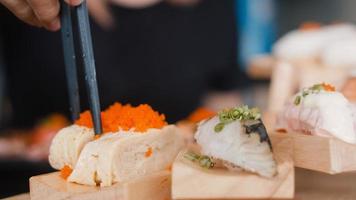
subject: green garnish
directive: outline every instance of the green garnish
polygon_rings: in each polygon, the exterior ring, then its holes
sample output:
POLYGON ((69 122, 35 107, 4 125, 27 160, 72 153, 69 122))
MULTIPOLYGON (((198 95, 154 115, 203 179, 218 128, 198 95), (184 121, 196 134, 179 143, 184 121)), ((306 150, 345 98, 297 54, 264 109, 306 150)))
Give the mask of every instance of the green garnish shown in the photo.
POLYGON ((308 91, 303 91, 302 93, 302 97, 306 97, 309 93, 308 91))
POLYGON ((302 96, 301 98, 301 96, 296 96, 295 101, 294 99, 294 104, 297 105, 299 105, 301 101, 302 96))
POLYGON ((226 110, 224 110, 218 113, 219 117, 220 123, 217 124, 214 129, 217 133, 222 131, 225 125, 226 125, 236 120, 256 120, 261 118, 261 115, 258 108, 251 108, 251 109, 246 105, 238 107, 237 107, 226 110))
POLYGON ((300 94, 295 97, 294 103, 295 105, 299 105, 301 103, 302 99, 306 97, 307 95, 315 93, 319 93, 321 91, 335 91, 335 88, 331 85, 323 83, 319 83, 321 84, 316 84, 308 88, 303 89, 303 90, 300 94))
POLYGON ((218 123, 215 127, 215 129, 214 127, 215 132, 219 132, 222 131, 223 127, 224 129, 225 124, 223 123, 218 123))
POLYGON ((313 91, 319 91, 324 90, 324 88, 322 84, 316 84, 311 87, 309 89, 313 91))
POLYGON ((184 154, 184 158, 185 158, 193 162, 197 162, 201 167, 209 169, 214 167, 215 164, 210 157, 204 155, 200 155, 193 152, 188 152, 184 154))

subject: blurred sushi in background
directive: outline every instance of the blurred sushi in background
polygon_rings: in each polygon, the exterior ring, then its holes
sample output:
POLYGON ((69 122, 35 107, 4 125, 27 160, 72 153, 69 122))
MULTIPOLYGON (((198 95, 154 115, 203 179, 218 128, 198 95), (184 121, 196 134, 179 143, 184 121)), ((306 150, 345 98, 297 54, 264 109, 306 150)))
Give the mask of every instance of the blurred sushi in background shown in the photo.
POLYGON ((10 130, 6 131, 0 139, 0 159, 6 159, 10 158, 13 159, 22 159, 32 161, 42 161, 47 159, 49 152, 49 147, 52 140, 58 131, 69 124, 68 119, 64 116, 60 114, 52 114, 47 117, 39 121, 32 129, 28 130, 10 130))
POLYGON ((269 110, 273 112, 277 112, 281 110, 284 103, 298 90, 322 82, 327 82, 333 85, 338 89, 342 89, 345 85, 348 79, 352 77, 351 72, 356 69, 356 60, 354 55, 356 55, 356 26, 351 23, 337 23, 324 26, 315 22, 308 22, 301 25, 299 29, 293 30, 286 34, 276 42, 273 48, 273 56, 275 60, 271 83, 269 101, 269 110))

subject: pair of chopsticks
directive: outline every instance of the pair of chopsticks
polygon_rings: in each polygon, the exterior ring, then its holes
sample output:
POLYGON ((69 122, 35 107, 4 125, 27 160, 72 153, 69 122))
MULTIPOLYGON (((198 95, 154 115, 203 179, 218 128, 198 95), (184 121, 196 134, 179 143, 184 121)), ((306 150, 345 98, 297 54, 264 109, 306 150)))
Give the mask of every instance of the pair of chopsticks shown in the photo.
POLYGON ((96 77, 95 65, 90 28, 88 12, 87 6, 85 1, 80 5, 73 8, 62 0, 61 11, 61 31, 64 55, 66 73, 70 104, 70 108, 73 122, 79 118, 80 110, 80 100, 77 73, 76 60, 73 35, 72 20, 72 10, 75 13, 77 18, 81 51, 81 58, 83 59, 86 87, 89 100, 89 106, 93 121, 95 134, 99 134, 102 132, 102 128, 100 112, 101 111, 96 77))

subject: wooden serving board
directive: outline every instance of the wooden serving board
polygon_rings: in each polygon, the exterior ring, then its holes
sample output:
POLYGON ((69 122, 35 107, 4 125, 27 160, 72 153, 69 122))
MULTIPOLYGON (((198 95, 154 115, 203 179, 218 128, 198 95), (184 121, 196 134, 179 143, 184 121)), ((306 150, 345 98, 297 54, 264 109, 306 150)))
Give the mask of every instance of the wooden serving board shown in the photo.
POLYGON ((292 158, 292 142, 288 139, 277 136, 271 138, 273 145, 274 154, 278 164, 278 175, 272 179, 265 178, 249 172, 231 172, 224 168, 204 169, 187 160, 183 157, 184 151, 180 153, 173 165, 172 172, 172 199, 180 200, 197 199, 271 199, 292 199, 294 196, 294 168, 292 158))
POLYGON ((354 171, 356 170, 356 145, 349 144, 337 139, 303 134, 297 133, 276 133, 274 134, 287 139, 292 139, 293 143, 294 159, 294 163, 296 167, 332 174, 354 171))
POLYGON ((98 200, 96 199, 105 200, 165 200, 170 199, 171 193, 170 194, 171 178, 171 172, 167 171, 166 171, 134 180, 124 184, 118 184, 108 187, 102 187, 86 186, 68 182, 60 177, 58 172, 35 176, 30 178, 30 192, 31 200, 44 200, 42 199, 51 200, 98 200))
MULTIPOLYGON (((356 178, 356 173, 354 172, 331 175, 320 172, 313 171, 300 168, 296 168, 295 175, 295 186, 296 184, 295 193, 295 200, 355 200, 356 194, 356 186, 355 182, 356 178)), ((25 194, 18 195, 3 199, 5 200, 30 200, 29 192, 25 194)))

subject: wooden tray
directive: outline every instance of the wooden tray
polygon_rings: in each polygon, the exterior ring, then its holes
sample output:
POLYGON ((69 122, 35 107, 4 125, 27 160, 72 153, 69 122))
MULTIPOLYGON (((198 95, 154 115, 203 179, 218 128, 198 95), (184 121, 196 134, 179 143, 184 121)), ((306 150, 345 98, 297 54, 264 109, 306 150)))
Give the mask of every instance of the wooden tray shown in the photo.
POLYGON ((266 178, 247 172, 231 172, 225 169, 221 168, 205 170, 183 158, 184 151, 179 155, 173 165, 172 174, 172 198, 177 200, 180 199, 262 199, 290 199, 294 197, 294 168, 292 158, 292 143, 290 139, 277 136, 271 138, 275 154, 274 154, 278 164, 278 175, 271 179, 266 178))
MULTIPOLYGON (((298 200, 355 200, 356 194, 356 186, 355 182, 356 178, 356 173, 354 172, 331 175, 319 172, 304 169, 300 168, 296 168, 295 175, 295 180, 296 190, 295 199, 298 200)), ((6 198, 3 200, 30 200, 30 196, 27 192, 26 194, 17 195, 12 197, 6 198)))
POLYGON ((111 200, 115 199, 120 200, 165 200, 170 199, 171 174, 168 170, 157 174, 134 180, 124 184, 118 184, 108 187, 100 187, 86 186, 67 182, 59 176, 58 172, 35 176, 30 178, 30 192, 31 200, 62 200, 66 199, 75 200, 111 200))
POLYGON ((356 145, 349 144, 337 139, 317 136, 308 135, 296 133, 276 133, 274 134, 286 139, 292 139, 293 143, 294 159, 294 163, 296 167, 332 174, 354 171, 356 170, 356 145))

